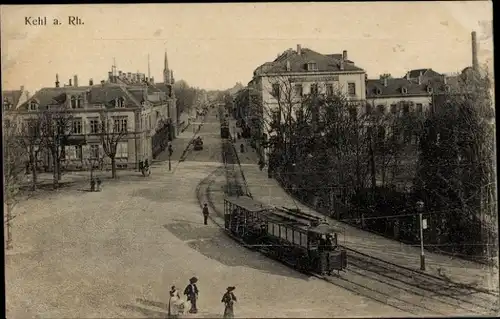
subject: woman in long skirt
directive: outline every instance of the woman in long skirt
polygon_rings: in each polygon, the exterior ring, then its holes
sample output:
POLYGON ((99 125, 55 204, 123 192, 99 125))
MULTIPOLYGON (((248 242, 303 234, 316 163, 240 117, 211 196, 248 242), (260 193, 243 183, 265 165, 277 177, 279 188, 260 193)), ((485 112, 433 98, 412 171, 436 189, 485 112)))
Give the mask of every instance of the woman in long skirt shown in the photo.
POLYGON ((234 304, 237 300, 233 292, 235 288, 236 287, 232 286, 227 288, 227 292, 223 295, 221 302, 223 302, 225 305, 224 315, 223 318, 234 318, 234 304))
POLYGON ((181 301, 179 292, 178 291, 175 286, 172 286, 171 290, 169 294, 170 296, 168 306, 168 318, 170 318, 175 319, 179 317, 180 312, 179 310, 181 301))

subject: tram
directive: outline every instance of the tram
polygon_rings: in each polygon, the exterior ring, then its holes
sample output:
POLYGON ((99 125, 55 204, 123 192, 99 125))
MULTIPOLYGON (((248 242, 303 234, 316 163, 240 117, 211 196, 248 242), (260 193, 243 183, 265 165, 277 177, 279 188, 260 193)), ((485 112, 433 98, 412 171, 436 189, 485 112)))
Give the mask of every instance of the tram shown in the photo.
POLYGON ((330 274, 335 270, 339 272, 347 268, 347 252, 338 246, 338 236, 342 231, 333 227, 325 220, 301 211, 265 205, 246 196, 239 197, 227 197, 224 201, 224 218, 226 231, 231 235, 247 245, 300 271, 315 273, 321 275, 330 274))
POLYGON ((227 119, 223 119, 222 121, 221 119, 221 132, 220 132, 222 140, 223 139, 228 139, 230 136, 229 128, 229 124, 227 119))

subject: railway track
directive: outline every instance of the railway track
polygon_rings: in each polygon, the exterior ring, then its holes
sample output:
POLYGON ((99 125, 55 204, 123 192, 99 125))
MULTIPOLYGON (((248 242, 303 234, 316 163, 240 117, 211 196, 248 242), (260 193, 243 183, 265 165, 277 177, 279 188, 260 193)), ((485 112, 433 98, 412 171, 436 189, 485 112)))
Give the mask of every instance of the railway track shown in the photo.
MULTIPOLYGON (((348 248, 344 247, 348 252, 348 268, 338 276, 320 276, 316 274, 309 274, 357 294, 416 316, 426 315, 431 316, 484 315, 498 315, 498 303, 499 297, 496 293, 475 291, 468 286, 451 283, 445 280, 403 267, 398 266, 348 248)), ((223 213, 215 204, 210 195, 209 188, 216 178, 224 175, 226 179, 225 193, 230 196, 250 194, 237 158, 237 154, 231 142, 223 140, 222 149, 223 164, 200 182, 196 190, 197 197, 201 207, 203 202, 207 202, 213 212, 223 218, 223 213)), ((224 230, 224 225, 212 217, 212 221, 224 230)), ((255 248, 244 244, 248 248, 255 250, 255 248)), ((242 242, 232 236, 237 241, 242 242)))

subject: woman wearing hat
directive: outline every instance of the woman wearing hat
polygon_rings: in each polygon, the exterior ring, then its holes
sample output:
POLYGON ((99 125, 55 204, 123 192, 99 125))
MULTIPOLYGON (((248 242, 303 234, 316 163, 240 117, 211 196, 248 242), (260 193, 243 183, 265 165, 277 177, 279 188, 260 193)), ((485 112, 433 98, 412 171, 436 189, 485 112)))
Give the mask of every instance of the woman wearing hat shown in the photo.
POLYGON ((181 304, 182 304, 182 300, 180 299, 180 295, 178 291, 175 286, 172 286, 170 291, 169 294, 170 296, 168 306, 168 318, 174 318, 174 319, 179 317, 181 304))
POLYGON ((221 302, 225 303, 225 308, 223 318, 234 318, 234 311, 233 306, 234 304, 237 300, 233 292, 236 288, 233 286, 229 286, 231 287, 228 287, 226 292, 223 296, 221 302))

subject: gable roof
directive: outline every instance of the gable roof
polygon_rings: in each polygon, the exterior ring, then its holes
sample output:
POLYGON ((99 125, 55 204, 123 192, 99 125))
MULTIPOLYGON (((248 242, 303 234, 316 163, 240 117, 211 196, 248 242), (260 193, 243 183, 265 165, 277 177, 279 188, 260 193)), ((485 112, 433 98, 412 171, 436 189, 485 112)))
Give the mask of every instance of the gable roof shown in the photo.
POLYGON ((408 71, 407 76, 409 76, 410 79, 414 79, 419 77, 422 74, 423 77, 428 77, 426 78, 435 77, 441 76, 441 74, 435 71, 430 68, 426 68, 424 69, 416 69, 408 71))
POLYGON ((307 63, 312 62, 316 63, 317 68, 316 72, 329 72, 356 71, 364 71, 363 69, 356 66, 350 61, 345 61, 343 70, 340 69, 341 55, 333 54, 325 55, 307 48, 302 48, 300 56, 296 51, 290 49, 284 52, 273 61, 264 63, 256 69, 254 73, 255 75, 263 73, 275 73, 292 72, 296 73, 301 72, 311 72, 306 69, 307 63), (290 65, 290 70, 287 72, 287 61, 290 65))
POLYGON ((101 85, 74 87, 43 88, 35 93, 34 95, 20 106, 21 109, 26 110, 28 109, 28 104, 32 101, 36 101, 41 110, 46 109, 50 105, 66 103, 67 98, 72 95, 81 95, 85 94, 89 103, 92 104, 103 104, 107 107, 110 108, 114 107, 114 101, 118 98, 123 98, 126 104, 140 107, 141 103, 128 91, 126 86, 117 84, 109 84, 101 85))
POLYGON ((460 81, 458 77, 446 77, 446 83, 445 85, 444 80, 441 76, 440 78, 434 78, 423 80, 419 85, 418 81, 413 80, 409 80, 405 78, 391 78, 387 79, 386 87, 384 84, 384 80, 380 79, 370 79, 366 81, 366 94, 367 98, 393 97, 412 96, 430 96, 428 89, 430 87, 433 93, 442 93, 446 92, 446 86, 453 87, 458 87, 460 81), (407 93, 402 93, 402 88, 406 88, 407 93))
POLYGON ((15 108, 18 104, 21 99, 23 92, 22 90, 4 90, 6 91, 2 91, 2 103, 4 103, 6 101, 11 104, 11 107, 15 108))

